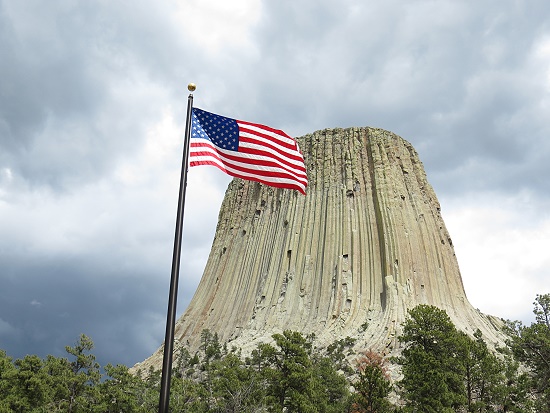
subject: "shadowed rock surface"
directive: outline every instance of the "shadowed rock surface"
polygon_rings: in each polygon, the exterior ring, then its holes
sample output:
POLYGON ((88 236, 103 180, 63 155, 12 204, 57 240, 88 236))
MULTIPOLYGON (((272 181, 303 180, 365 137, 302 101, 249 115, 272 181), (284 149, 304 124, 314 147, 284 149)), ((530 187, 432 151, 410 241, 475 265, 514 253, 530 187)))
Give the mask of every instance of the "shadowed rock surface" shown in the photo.
MULTIPOLYGON (((306 197, 295 191, 272 188, 253 182, 234 180, 229 185, 221 208, 215 237, 202 279, 189 306, 176 325, 176 343, 188 344, 191 350, 198 348, 202 329, 218 333, 221 341, 242 348, 245 354, 262 341, 271 341, 271 334, 287 329, 316 334, 317 343, 323 345, 347 336, 358 338, 356 349, 370 348, 386 353, 397 350, 401 325, 409 309, 419 304, 431 304, 445 310, 459 329, 471 334, 479 327, 488 343, 502 343, 496 318, 482 314, 471 306, 466 297, 452 242, 441 216, 439 203, 414 148, 402 138, 385 130, 362 127, 345 129, 326 129, 297 139, 304 154, 309 181, 306 197)), ((162 367, 162 347, 149 358, 134 368, 162 367)))

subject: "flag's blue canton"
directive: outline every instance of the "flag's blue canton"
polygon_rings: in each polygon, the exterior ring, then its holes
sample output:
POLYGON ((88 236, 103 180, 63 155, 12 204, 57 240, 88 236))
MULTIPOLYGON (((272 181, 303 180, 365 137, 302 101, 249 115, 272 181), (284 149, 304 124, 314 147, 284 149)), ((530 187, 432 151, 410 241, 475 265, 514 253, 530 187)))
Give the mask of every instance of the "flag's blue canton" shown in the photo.
POLYGON ((233 119, 217 115, 194 108, 192 116, 192 137, 197 138, 201 138, 210 140, 217 146, 223 149, 237 151, 239 143, 239 128, 237 122, 233 119))

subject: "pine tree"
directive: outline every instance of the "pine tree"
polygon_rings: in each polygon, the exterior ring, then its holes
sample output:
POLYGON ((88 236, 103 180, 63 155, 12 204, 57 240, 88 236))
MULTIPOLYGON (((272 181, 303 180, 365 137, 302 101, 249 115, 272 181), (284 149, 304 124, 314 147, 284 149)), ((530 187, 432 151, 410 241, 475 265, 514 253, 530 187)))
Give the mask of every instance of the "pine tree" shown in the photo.
POLYGON ((405 344, 402 356, 395 360, 402 366, 403 378, 400 384, 403 396, 407 403, 407 409, 414 412, 436 413, 453 412, 465 405, 467 401, 464 383, 464 366, 460 359, 461 353, 458 332, 445 311, 430 305, 419 305, 409 311, 408 317, 403 325, 403 333, 398 339, 405 344))
POLYGON ((534 313, 537 321, 529 326, 524 326, 520 321, 512 322, 509 321, 507 330, 511 337, 509 343, 512 348, 514 355, 529 368, 532 374, 533 387, 539 412, 550 412, 550 294, 537 295, 534 304, 534 313))
POLYGON ((356 368, 357 380, 353 383, 355 390, 353 401, 352 412, 357 413, 382 413, 390 411, 390 404, 388 400, 388 396, 392 389, 390 378, 384 358, 379 354, 371 350, 367 350, 356 361, 356 368))

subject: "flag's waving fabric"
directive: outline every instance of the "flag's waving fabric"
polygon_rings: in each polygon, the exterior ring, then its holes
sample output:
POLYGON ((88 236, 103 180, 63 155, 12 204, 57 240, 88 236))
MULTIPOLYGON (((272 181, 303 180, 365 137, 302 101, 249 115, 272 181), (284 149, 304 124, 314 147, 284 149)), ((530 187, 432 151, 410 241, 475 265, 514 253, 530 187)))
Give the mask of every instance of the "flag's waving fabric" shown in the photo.
POLYGON ((303 156, 295 140, 282 131, 258 124, 233 119, 207 112, 197 108, 193 108, 189 158, 190 166, 207 165, 214 165, 229 175, 247 180, 257 181, 275 187, 295 189, 304 194, 307 186, 307 179, 303 156))

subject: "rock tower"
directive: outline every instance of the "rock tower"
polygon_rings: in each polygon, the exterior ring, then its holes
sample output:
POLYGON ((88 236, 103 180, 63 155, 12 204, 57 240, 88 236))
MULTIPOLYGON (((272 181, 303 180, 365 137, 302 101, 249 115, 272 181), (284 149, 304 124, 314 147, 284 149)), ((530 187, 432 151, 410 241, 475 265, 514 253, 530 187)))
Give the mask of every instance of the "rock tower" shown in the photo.
MULTIPOLYGON (((362 127, 345 129, 326 129, 297 139, 304 154, 309 180, 306 197, 296 191, 272 188, 248 181, 233 180, 228 187, 219 215, 215 238, 203 276, 192 300, 176 325, 176 343, 186 343, 192 350, 198 347, 201 332, 204 328, 218 333, 221 341, 242 348, 245 353, 262 341, 269 341, 272 334, 288 329, 315 334, 319 345, 327 344, 347 336, 357 338, 357 349, 372 348, 389 354, 398 348, 397 338, 408 310, 419 304, 431 304, 445 310, 458 328, 471 334, 479 327, 488 343, 501 343, 497 319, 478 312, 467 300, 452 242, 441 215, 439 203, 417 154, 411 144, 393 133, 379 129, 362 127)), ((162 348, 136 367, 162 366, 162 348)))

